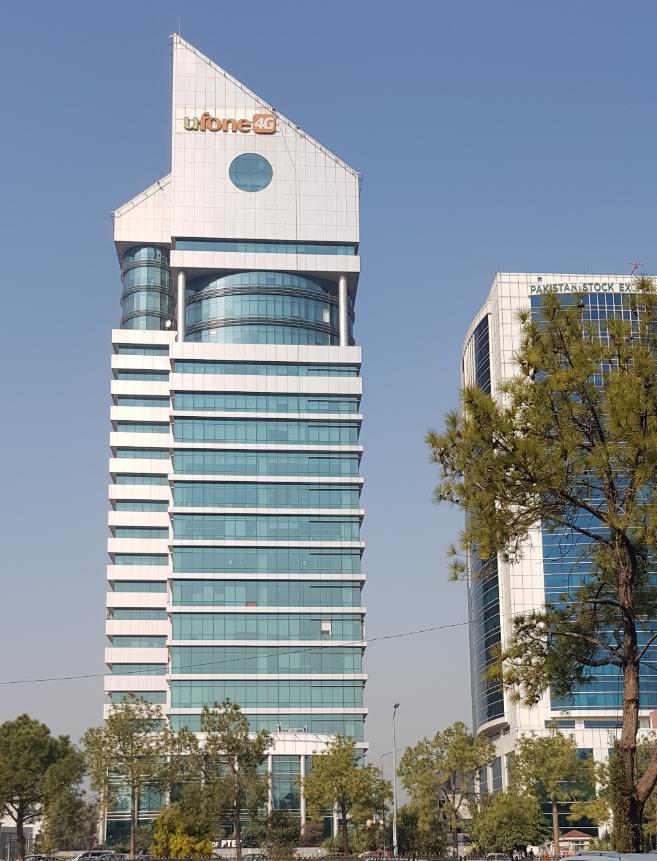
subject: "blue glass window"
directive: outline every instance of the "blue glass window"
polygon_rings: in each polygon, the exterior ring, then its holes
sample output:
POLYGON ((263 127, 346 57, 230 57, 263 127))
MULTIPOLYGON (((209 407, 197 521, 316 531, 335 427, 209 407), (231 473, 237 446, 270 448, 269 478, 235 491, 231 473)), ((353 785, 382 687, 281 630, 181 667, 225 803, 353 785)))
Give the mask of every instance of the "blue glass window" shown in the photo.
POLYGON ((167 356, 169 350, 168 346, 164 345, 136 346, 118 345, 115 351, 117 355, 136 355, 159 356, 167 356))
MULTIPOLYGON (((357 741, 364 741, 364 717, 360 715, 329 714, 300 713, 287 713, 283 712, 271 714, 248 713, 247 716, 251 730, 256 732, 262 729, 273 732, 280 730, 292 730, 298 732, 318 733, 330 735, 340 735, 351 738, 357 741)), ((194 732, 201 732, 201 713, 195 714, 171 715, 171 729, 178 732, 183 726, 194 732)))
POLYGON ((166 646, 166 637, 162 636, 132 635, 113 635, 108 638, 110 645, 116 648, 162 648, 166 646))
POLYGON ((168 372, 158 371, 136 371, 120 370, 116 372, 116 379, 123 381, 167 382, 169 378, 168 372))
POLYGON ((120 500, 114 502, 114 510, 119 511, 168 511, 169 503, 165 501, 149 500, 120 500))
POLYGON ((111 692, 110 697, 111 703, 115 704, 123 702, 127 698, 132 697, 136 697, 147 702, 155 704, 166 704, 166 691, 124 691, 122 692, 111 692))
POLYGON ((110 672, 115 675, 165 675, 167 670, 167 664, 126 663, 121 664, 113 664, 110 668, 110 672))
POLYGON ((135 407, 158 408, 169 408, 171 403, 169 398, 141 396, 132 396, 122 395, 116 397, 116 406, 135 407))
POLYGON ((209 674, 229 675, 262 674, 325 674, 362 673, 362 648, 319 646, 301 648, 297 646, 283 647, 261 646, 199 646, 174 646, 171 651, 173 673, 178 675, 209 674))
POLYGON ((112 591, 117 592, 134 592, 165 593, 167 590, 167 584, 163 581, 139 581, 131 580, 127 581, 117 580, 110 583, 112 591))
POLYGON ((169 459, 169 451, 166 449, 138 449, 118 448, 116 451, 116 458, 141 459, 169 459))
MULTIPOLYGON (((296 541, 359 541, 360 518, 356 516, 306 515, 208 514, 176 514, 173 520, 174 539, 193 540, 221 540, 296 541)), ((153 537, 168 537, 167 530, 155 530, 153 537)), ((115 531, 118 537, 119 528, 115 531)))
POLYGON ((307 615, 280 613, 250 613, 246 614, 221 612, 217 613, 173 613, 173 640, 243 640, 247 641, 270 640, 292 641, 305 640, 317 641, 326 640, 359 641, 363 637, 362 617, 358 615, 307 615))
POLYGON ((250 253, 277 253, 350 256, 357 254, 357 246, 352 244, 327 243, 309 243, 290 241, 269 242, 265 241, 243 241, 200 239, 176 239, 175 244, 175 250, 207 251, 250 253))
POLYGON ((176 373, 189 373, 217 375, 221 374, 232 375, 295 376, 334 377, 357 377, 359 369, 357 365, 334 364, 324 365, 285 363, 233 362, 184 360, 176 360, 174 369, 176 373))
POLYGON ((168 433, 170 429, 168 421, 166 424, 160 423, 117 421, 116 426, 117 432, 138 433, 168 433))
POLYGON ((134 538, 157 539, 167 539, 170 531, 166 528, 148 527, 114 527, 114 534, 116 538, 134 538))
MULTIPOLYGON (((183 573, 241 572, 246 573, 329 573, 360 574, 361 551, 357 549, 250 547, 175 547, 173 551, 173 571, 183 573)), ((128 561, 121 563, 117 554, 117 564, 164 564, 166 563, 128 561)), ((129 560, 129 556, 120 557, 129 560)))
POLYGON ((173 604, 177 606, 210 606, 214 607, 227 606, 334 607, 359 607, 361 599, 361 584, 341 581, 332 582, 288 580, 173 580, 173 604))
POLYGON ((169 557, 165 554, 114 554, 114 565, 128 565, 167 566, 169 557))
MULTIPOLYGON (((178 418, 174 419, 174 440, 185 442, 202 441, 211 442, 266 443, 323 445, 354 445, 358 444, 359 424, 351 422, 314 421, 310 420, 302 421, 271 419, 193 418, 178 418)), ((127 423, 118 422, 117 430, 130 430, 127 423)))
POLYGON ((357 476, 359 467, 359 454, 335 454, 324 452, 290 452, 203 450, 184 449, 174 452, 174 469, 177 473, 194 475, 281 476, 299 477, 304 476, 357 476))
POLYGON ((189 681, 171 681, 171 705, 175 708, 197 708, 222 702, 227 698, 245 708, 254 707, 345 707, 349 708, 362 707, 363 701, 363 681, 286 680, 268 681, 237 680, 213 681, 187 680, 189 681))
POLYGON ((111 608, 108 613, 108 618, 116 620, 165 620, 168 618, 166 609, 156 608, 111 608))
POLYGON ((149 474, 117 474, 115 478, 115 484, 120 485, 164 485, 168 484, 168 477, 165 475, 149 474))
MULTIPOLYGON (((195 392, 178 392, 174 395, 175 410, 180 411, 250 412, 301 413, 357 413, 359 406, 359 396, 333 395, 258 394, 195 392)), ((165 403, 153 405, 169 406, 168 398, 165 403)), ((128 400, 120 397, 119 401, 128 400)))
POLYGON ((176 482, 174 486, 174 505, 182 507, 217 508, 229 507, 252 508, 307 508, 322 509, 359 508, 360 486, 323 484, 249 483, 215 482, 176 482))
POLYGON ((232 182, 238 189, 248 192, 254 192, 262 190, 270 184, 273 174, 273 170, 269 161, 262 156, 252 153, 245 153, 236 157, 231 163, 229 169, 229 175, 232 182))

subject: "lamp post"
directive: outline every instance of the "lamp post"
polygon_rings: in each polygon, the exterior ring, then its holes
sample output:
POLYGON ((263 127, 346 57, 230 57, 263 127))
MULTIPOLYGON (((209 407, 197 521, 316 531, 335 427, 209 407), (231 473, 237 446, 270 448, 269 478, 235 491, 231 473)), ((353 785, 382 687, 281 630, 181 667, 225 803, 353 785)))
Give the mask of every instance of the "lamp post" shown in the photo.
POLYGON ((400 703, 395 703, 393 709, 392 724, 393 744, 393 748, 392 752, 393 756, 393 855, 396 859, 398 856, 397 817, 397 769, 396 746, 396 712, 399 707, 400 703))

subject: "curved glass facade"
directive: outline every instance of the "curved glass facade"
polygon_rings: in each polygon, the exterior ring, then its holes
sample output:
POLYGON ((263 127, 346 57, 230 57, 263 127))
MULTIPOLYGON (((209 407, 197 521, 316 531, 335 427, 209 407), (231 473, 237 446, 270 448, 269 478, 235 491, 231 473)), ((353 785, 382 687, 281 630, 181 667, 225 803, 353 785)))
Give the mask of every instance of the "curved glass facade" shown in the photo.
POLYGON ((136 246, 129 249, 124 255, 122 269, 121 328, 148 330, 164 330, 166 321, 175 319, 175 299, 172 287, 168 251, 156 246, 136 246))
MULTIPOLYGON (((206 276, 190 281, 187 288, 186 315, 187 340, 232 343, 262 343, 335 345, 339 344, 339 332, 337 284, 317 277, 279 272, 239 272, 206 276)), ((349 341, 353 322, 353 308, 349 307, 349 341)))
MULTIPOLYGON (((476 552, 471 552, 470 560, 469 602, 472 694, 475 729, 485 723, 505 715, 502 685, 498 680, 486 678, 486 673, 495 660, 495 649, 501 642, 499 581, 497 558, 482 560, 476 552)), ((489 320, 487 314, 475 328, 472 338, 474 358, 474 383, 487 393, 491 391, 489 332, 489 320)))

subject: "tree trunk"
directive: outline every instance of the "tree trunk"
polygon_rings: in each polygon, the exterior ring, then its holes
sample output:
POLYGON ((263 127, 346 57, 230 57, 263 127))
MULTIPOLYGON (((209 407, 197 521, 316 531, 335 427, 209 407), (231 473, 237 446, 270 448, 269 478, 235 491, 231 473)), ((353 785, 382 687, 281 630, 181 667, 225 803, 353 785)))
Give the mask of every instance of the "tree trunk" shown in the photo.
POLYGON ((236 847, 236 861, 242 861, 241 825, 240 812, 241 814, 240 802, 239 795, 235 801, 233 818, 234 832, 236 847))
POLYGON ((623 683, 622 728, 618 747, 625 779, 624 791, 628 796, 625 808, 628 819, 627 828, 623 830, 629 841, 629 846, 615 847, 617 851, 634 852, 641 852, 643 844, 642 822, 645 799, 641 801, 637 793, 636 776, 636 752, 639 721, 640 691, 639 663, 635 611, 635 575, 630 560, 620 565, 618 573, 619 583, 618 591, 620 610, 623 622, 623 683))
POLYGON ((452 838, 452 843, 453 857, 458 860, 458 827, 459 819, 456 807, 455 808, 455 802, 450 805, 449 818, 449 822, 452 838))
POLYGON ((25 857, 25 836, 22 810, 18 809, 16 819, 17 849, 17 855, 18 861, 24 861, 25 857))
POLYGON ((552 819, 553 841, 553 859, 560 859, 560 836, 558 820, 558 807, 557 800, 553 798, 552 801, 552 819))
POLYGON ((136 859, 136 834, 138 819, 139 795, 139 788, 133 785, 131 789, 131 811, 130 809, 131 825, 129 851, 129 859, 136 859))
POLYGON ((340 805, 341 822, 340 826, 342 839, 342 849, 343 857, 346 858, 350 855, 349 846, 347 826, 347 815, 346 804, 342 801, 340 805))

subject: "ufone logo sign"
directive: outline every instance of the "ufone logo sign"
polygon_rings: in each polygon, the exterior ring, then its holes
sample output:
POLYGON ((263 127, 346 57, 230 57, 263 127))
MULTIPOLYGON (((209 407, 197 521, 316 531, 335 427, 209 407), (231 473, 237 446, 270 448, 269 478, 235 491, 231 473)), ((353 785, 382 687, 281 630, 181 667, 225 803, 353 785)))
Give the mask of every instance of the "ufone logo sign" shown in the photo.
POLYGON ((230 118, 220 118, 212 116, 208 112, 204 112, 200 117, 184 117, 183 122, 184 130, 207 132, 235 132, 247 133, 252 132, 256 134, 274 134, 276 130, 276 117, 272 114, 254 114, 251 120, 230 118))

